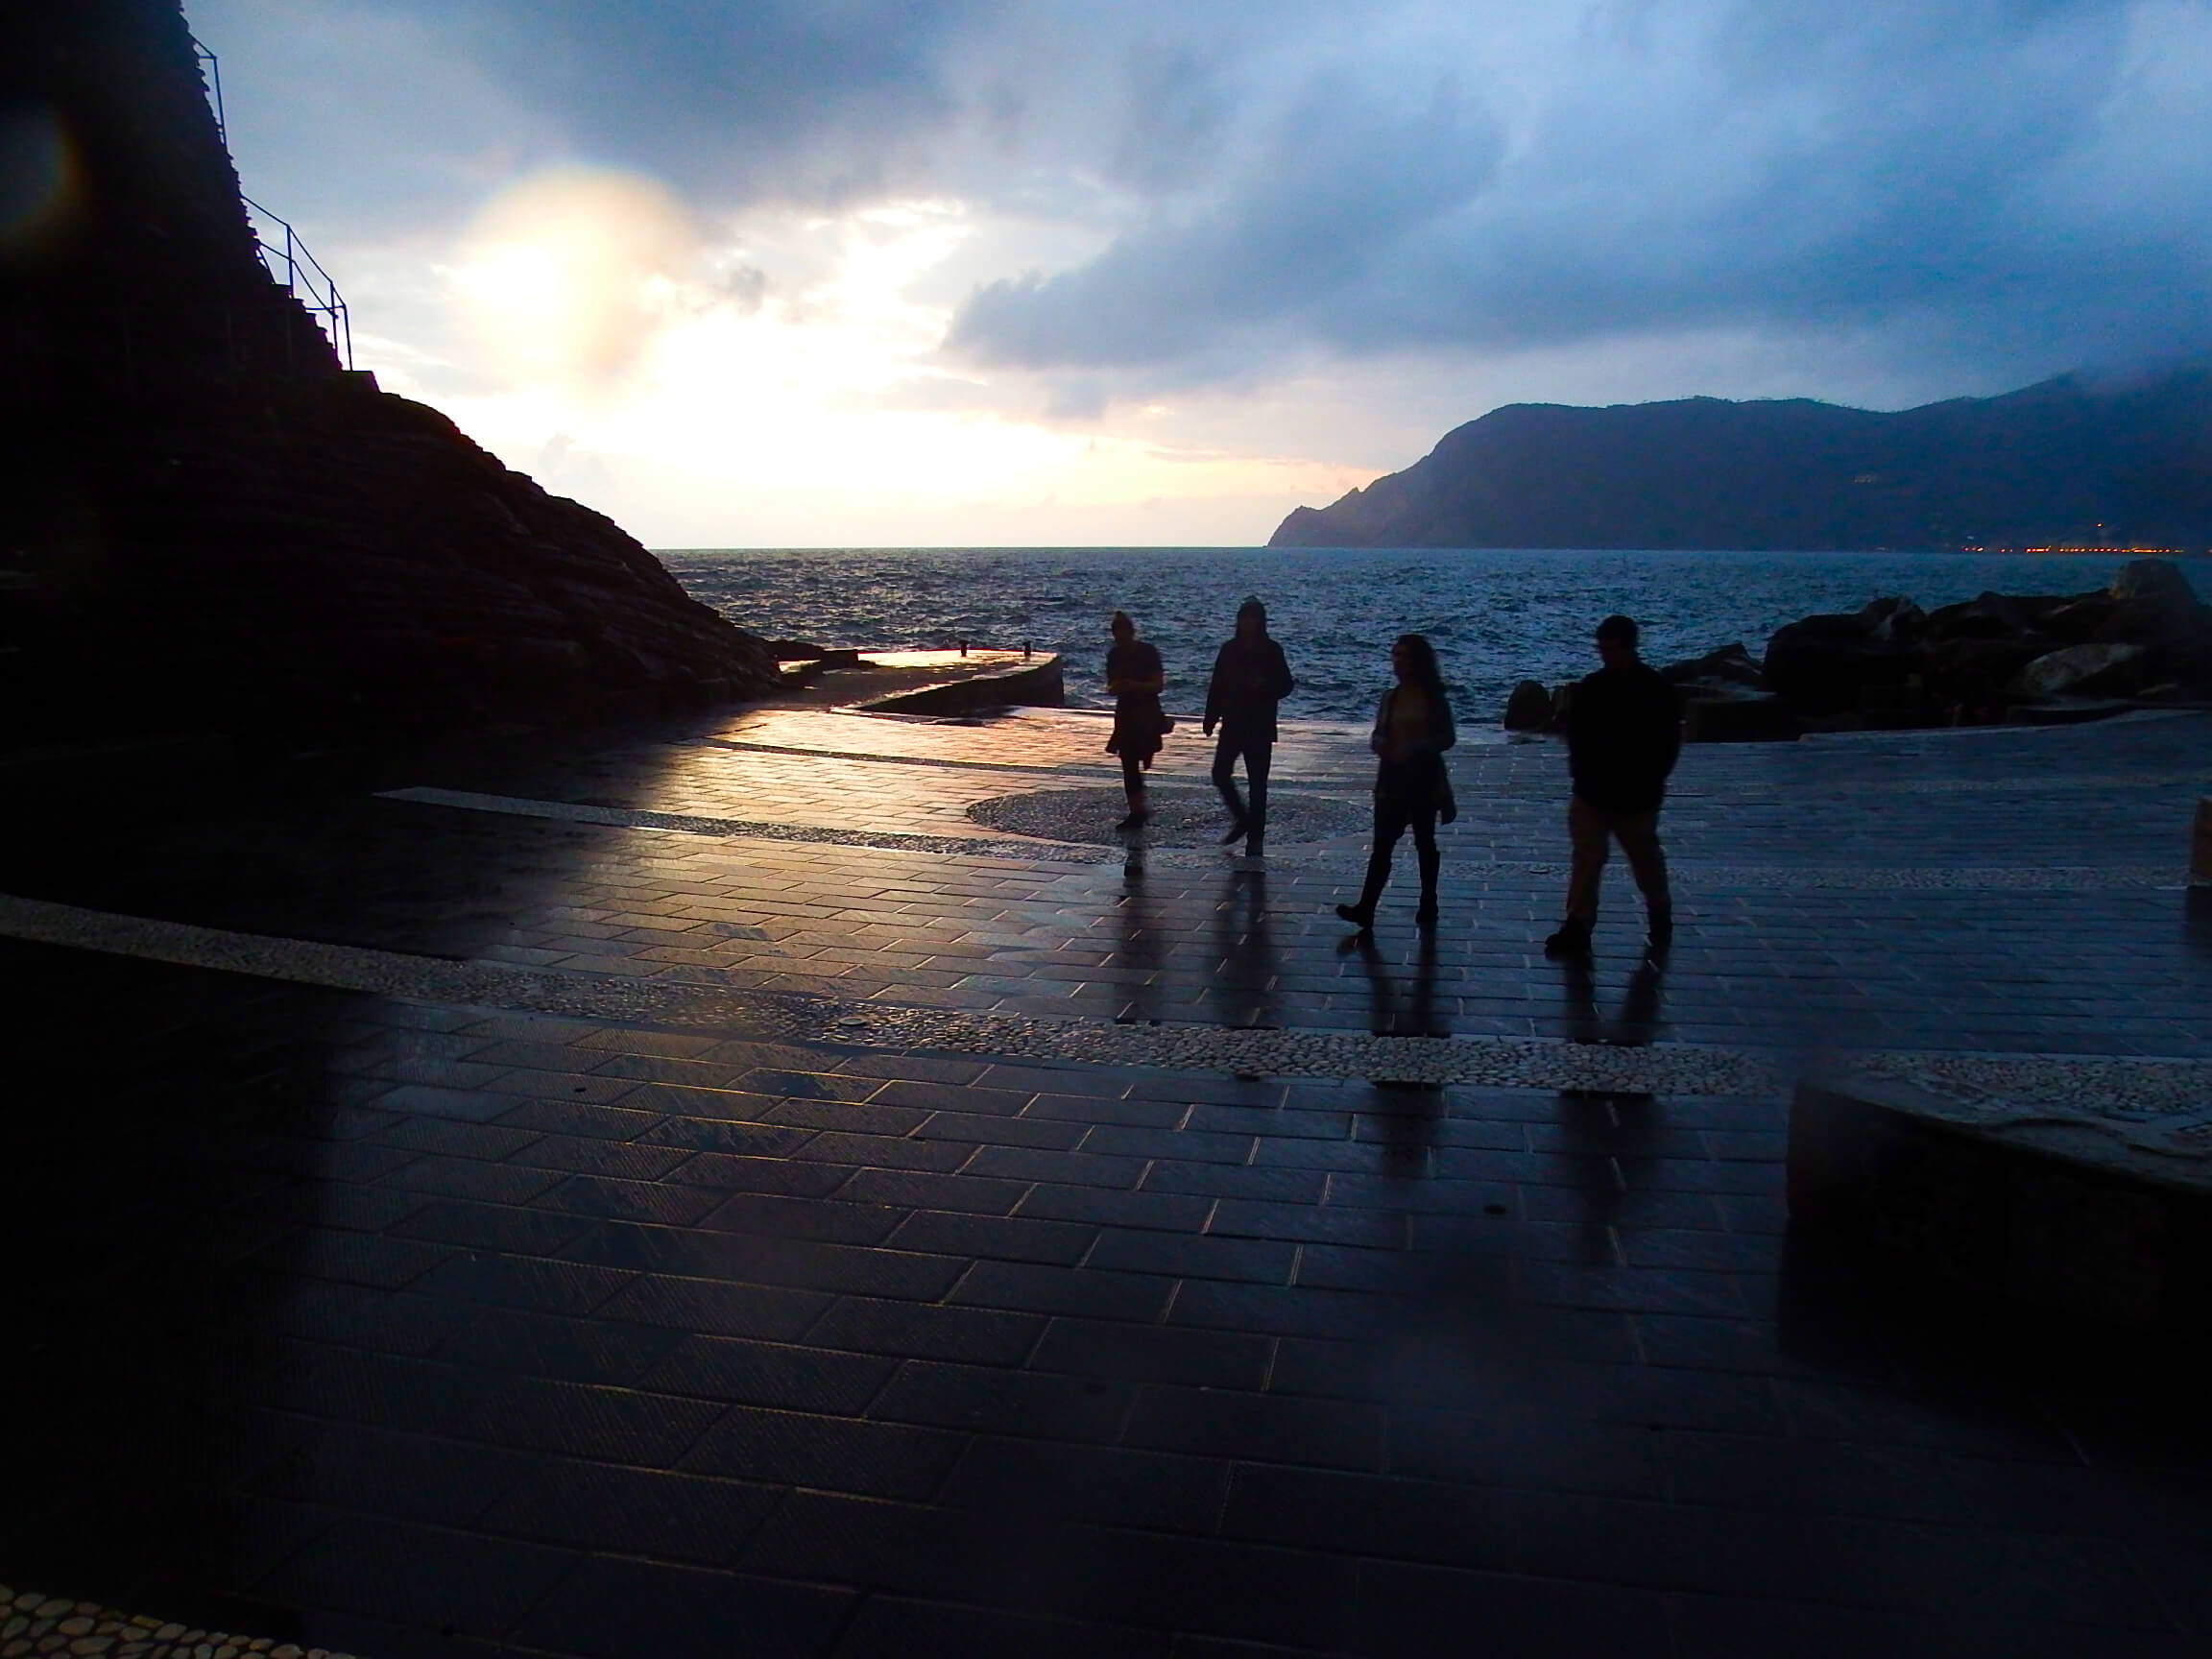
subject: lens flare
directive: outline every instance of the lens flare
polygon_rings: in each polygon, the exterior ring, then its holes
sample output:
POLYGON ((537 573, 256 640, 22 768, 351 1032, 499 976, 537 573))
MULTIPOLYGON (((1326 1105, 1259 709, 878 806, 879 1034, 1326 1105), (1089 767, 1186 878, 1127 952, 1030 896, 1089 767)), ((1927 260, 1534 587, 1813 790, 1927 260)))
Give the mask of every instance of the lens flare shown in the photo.
POLYGON ((68 138, 52 111, 36 106, 0 107, 0 252, 8 252, 34 242, 61 225, 75 197, 73 159, 68 138))

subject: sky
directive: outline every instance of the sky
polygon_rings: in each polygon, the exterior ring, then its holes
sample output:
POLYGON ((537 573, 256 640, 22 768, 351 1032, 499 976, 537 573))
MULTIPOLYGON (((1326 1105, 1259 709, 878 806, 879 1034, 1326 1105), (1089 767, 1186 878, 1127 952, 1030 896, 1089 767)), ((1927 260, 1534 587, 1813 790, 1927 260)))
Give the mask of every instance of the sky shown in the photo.
POLYGON ((1807 396, 1880 409, 2000 392, 2063 372, 2126 375, 2212 356, 2212 0, 185 0, 195 34, 220 57, 230 144, 248 193, 292 222, 347 295, 359 367, 445 411, 509 464, 612 515, 651 546, 1257 544, 1293 505, 1319 505, 1419 458, 1449 429, 1503 403, 1807 396))

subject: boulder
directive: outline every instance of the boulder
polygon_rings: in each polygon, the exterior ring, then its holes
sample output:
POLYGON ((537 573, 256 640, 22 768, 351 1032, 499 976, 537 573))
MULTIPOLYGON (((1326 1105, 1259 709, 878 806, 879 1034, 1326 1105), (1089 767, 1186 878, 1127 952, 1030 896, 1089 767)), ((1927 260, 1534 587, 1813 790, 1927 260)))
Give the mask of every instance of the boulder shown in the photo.
POLYGON ((1985 593, 1975 599, 1938 608, 1929 615, 1928 637, 1936 642, 1961 639, 2005 640, 2016 638, 2028 629, 2028 619, 2001 594, 1985 593))
POLYGON ((1931 701, 1939 707, 1993 715, 2009 700, 2008 686, 2022 669, 2047 652, 2044 644, 2032 638, 1990 638, 1966 637, 1951 638, 1927 647, 1922 656, 1922 678, 1931 701))
POLYGON ((1516 685, 1508 699, 1503 717, 1503 725, 1506 731, 1538 732, 1549 730, 1553 723, 1555 712, 1552 695, 1540 682, 1525 680, 1516 685))
POLYGON ((1662 679, 1675 685, 1735 685, 1756 690, 1764 688, 1765 681, 1761 669, 1741 642, 1732 642, 1701 657, 1666 665, 1658 669, 1662 679))
POLYGON ((1877 623, 1863 613, 1814 615, 1779 629, 1767 643, 1763 667, 1769 689, 1805 714, 1827 716, 1857 709, 1865 686, 1902 685, 1916 669, 1920 654, 1911 646, 1876 634, 1877 623))
POLYGON ((2161 606, 2194 609, 2202 605, 2184 573, 2169 560, 2147 558, 2129 562, 2114 574, 2105 590, 2112 598, 2123 601, 2149 601, 2161 606))
POLYGON ((2068 636, 2059 642, 2072 643, 2086 639, 2111 600, 2103 592, 2075 596, 2016 596, 1985 591, 1972 600, 1943 607, 1928 614, 1920 637, 1930 643, 1960 638, 2010 639, 2055 632, 2068 636), (2063 620, 2075 607, 2090 607, 2090 611, 2071 621, 2063 620))
POLYGON ((2136 644, 2115 642, 2074 645, 2040 656, 2019 670, 2009 688, 2021 694, 2037 697, 2096 695, 2101 692, 2127 691, 2139 680, 2145 648, 2136 644))
POLYGON ((1869 637, 1879 641, 1896 643, 1909 643, 1918 639, 1925 630, 1928 619, 1926 613, 1910 599, 1898 596, 1886 596, 1871 601, 1858 613, 1859 619, 1865 624, 1869 637))
POLYGON ((2092 638, 2099 643, 2126 643, 2143 646, 2157 673, 2199 690, 2212 689, 2212 611, 2184 587, 2175 588, 2163 577, 2148 575, 2148 568, 2171 571, 2173 584, 2182 579, 2163 561, 2143 560, 2127 566, 2119 575, 2141 569, 2147 571, 2128 595, 2115 600, 2092 638))
POLYGON ((2033 636, 2053 640, 2056 645, 2082 644, 2094 640, 2114 613, 2117 604, 2108 594, 2098 592, 2070 599, 2045 612, 2038 620, 2033 636))

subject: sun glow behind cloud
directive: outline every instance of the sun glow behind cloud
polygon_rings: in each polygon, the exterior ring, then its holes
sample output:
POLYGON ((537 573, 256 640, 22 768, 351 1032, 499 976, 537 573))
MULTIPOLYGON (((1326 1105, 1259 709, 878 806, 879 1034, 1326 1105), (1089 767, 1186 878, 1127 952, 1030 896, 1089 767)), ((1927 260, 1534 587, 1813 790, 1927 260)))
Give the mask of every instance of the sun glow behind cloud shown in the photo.
POLYGON ((664 184, 637 173, 565 167, 534 175, 503 189, 471 222, 445 268, 455 363, 392 373, 396 389, 420 389, 509 462, 613 513, 649 541, 750 543, 964 541, 1184 540, 1195 525, 1241 541, 1298 499, 1335 494, 1366 475, 1344 467, 1226 453, 1166 436, 1172 409, 1156 401, 1076 423, 1046 417, 1046 391, 1020 373, 982 380, 941 358, 953 303, 929 295, 980 228, 959 202, 917 199, 836 214, 759 211, 720 224, 702 224, 664 184), (438 367, 463 370, 477 390, 440 396, 438 367))

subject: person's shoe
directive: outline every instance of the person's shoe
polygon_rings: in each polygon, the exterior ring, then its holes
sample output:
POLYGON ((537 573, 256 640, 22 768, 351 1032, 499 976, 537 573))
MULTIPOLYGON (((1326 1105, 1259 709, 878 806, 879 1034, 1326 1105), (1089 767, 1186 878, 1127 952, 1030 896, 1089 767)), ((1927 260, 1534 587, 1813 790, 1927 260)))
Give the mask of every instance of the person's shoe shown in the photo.
POLYGON ((1545 941, 1544 951, 1547 957, 1554 958, 1588 955, 1590 949, 1593 927, 1589 922, 1575 918, 1570 918, 1545 941))
POLYGON ((1240 817, 1235 820, 1231 828, 1220 838, 1219 844, 1225 846, 1231 845, 1240 840, 1245 839, 1249 832, 1247 821, 1240 817))
POLYGON ((1355 925, 1362 933, 1371 930, 1374 919, 1373 908, 1362 905, 1338 903, 1334 908, 1337 915, 1346 922, 1355 925))
POLYGON ((1423 929, 1432 929, 1438 925, 1439 915, 1438 906, 1434 899, 1424 899, 1415 911, 1414 919, 1417 927, 1423 929))
POLYGON ((1142 810, 1133 810, 1116 825, 1117 831, 1133 831, 1142 828, 1149 820, 1149 813, 1142 810))

